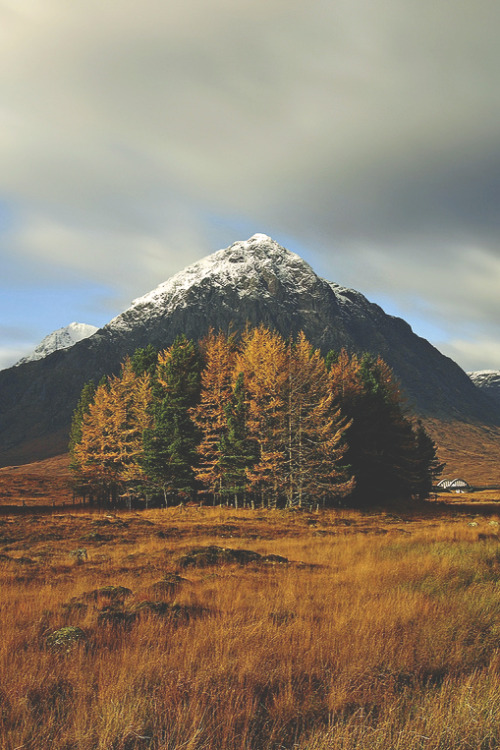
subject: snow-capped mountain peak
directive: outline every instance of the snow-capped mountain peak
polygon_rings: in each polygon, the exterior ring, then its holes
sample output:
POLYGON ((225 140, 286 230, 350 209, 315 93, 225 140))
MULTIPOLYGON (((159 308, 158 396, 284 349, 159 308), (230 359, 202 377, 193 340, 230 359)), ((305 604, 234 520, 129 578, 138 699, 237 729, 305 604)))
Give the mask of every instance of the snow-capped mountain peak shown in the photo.
POLYGON ((243 278, 247 282, 267 271, 277 275, 284 281, 288 275, 290 281, 298 282, 294 272, 300 271, 312 277, 317 278, 310 266, 297 255, 284 248, 265 234, 256 234, 245 241, 237 241, 227 248, 218 251, 191 265, 168 280, 146 295, 133 301, 132 306, 136 306, 165 295, 186 290, 201 283, 206 279, 221 285, 240 283, 243 278))
POLYGON ((55 351, 68 348, 80 341, 91 336, 99 329, 95 326, 88 324, 73 322, 67 326, 56 330, 45 337, 33 351, 18 361, 15 366, 44 358, 55 351))
POLYGON ((192 296, 202 289, 230 290, 238 295, 242 300, 254 297, 274 297, 279 288, 285 292, 300 294, 311 290, 315 285, 324 283, 301 257, 283 247, 267 235, 258 233, 244 241, 237 241, 227 248, 218 251, 187 267, 145 295, 134 300, 129 308, 110 322, 107 327, 123 330, 136 322, 137 316, 165 316, 172 310, 187 306, 192 300, 192 296))

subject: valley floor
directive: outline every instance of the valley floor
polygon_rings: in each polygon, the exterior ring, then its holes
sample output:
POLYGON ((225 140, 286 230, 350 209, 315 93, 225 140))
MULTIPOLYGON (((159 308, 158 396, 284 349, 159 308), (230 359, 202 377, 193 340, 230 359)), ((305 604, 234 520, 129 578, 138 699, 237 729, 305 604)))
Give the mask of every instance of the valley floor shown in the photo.
POLYGON ((0 746, 6 750, 52 748, 60 750, 315 750, 437 750, 500 747, 500 514, 499 497, 489 492, 478 503, 463 495, 447 505, 431 503, 412 513, 328 511, 316 513, 276 511, 238 511, 222 508, 179 508, 114 514, 71 510, 0 516, 0 674, 0 746))

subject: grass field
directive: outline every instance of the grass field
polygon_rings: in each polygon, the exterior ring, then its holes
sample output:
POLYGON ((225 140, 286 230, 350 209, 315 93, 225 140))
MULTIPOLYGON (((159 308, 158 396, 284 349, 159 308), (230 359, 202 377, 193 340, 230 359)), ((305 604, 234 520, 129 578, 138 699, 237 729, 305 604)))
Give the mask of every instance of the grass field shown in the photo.
POLYGON ((328 511, 318 513, 194 508, 112 514, 73 510, 0 516, 0 748, 35 750, 235 750, 433 749, 500 748, 500 516, 495 513, 498 496, 490 492, 477 496, 451 496, 448 505, 432 504, 411 513, 328 511), (193 548, 215 547, 209 554, 192 553, 193 548))

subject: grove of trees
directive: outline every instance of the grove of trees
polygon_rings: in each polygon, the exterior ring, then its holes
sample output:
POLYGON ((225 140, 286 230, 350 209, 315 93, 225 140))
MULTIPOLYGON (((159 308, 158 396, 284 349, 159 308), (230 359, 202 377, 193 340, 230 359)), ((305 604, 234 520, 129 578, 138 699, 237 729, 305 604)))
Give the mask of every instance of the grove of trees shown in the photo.
POLYGON ((196 498, 208 502, 283 507, 337 504, 341 499, 366 504, 426 498, 442 468, 437 458, 435 445, 420 423, 409 416, 398 383, 383 359, 332 351, 325 358, 309 344, 303 332, 290 341, 262 325, 247 329, 239 339, 212 331, 198 344, 181 336, 168 348, 157 353, 150 345, 125 360, 120 374, 104 379, 97 385, 86 383, 74 413, 70 436, 71 465, 76 493, 98 502, 129 505, 137 496, 169 504, 196 498))

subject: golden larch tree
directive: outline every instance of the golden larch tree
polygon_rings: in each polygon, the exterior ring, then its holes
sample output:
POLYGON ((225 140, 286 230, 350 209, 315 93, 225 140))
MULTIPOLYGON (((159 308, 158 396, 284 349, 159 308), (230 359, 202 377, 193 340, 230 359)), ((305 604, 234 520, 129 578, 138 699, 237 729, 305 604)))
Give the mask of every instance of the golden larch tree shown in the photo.
POLYGON ((264 503, 264 497, 268 494, 268 504, 276 505, 285 481, 287 456, 286 451, 287 436, 286 429, 286 392, 288 377, 288 363, 287 346, 279 334, 261 325, 256 328, 247 330, 243 336, 241 350, 235 363, 234 374, 235 378, 242 372, 247 401, 247 424, 248 436, 257 446, 257 458, 253 466, 246 471, 251 491, 258 493, 264 503))
POLYGON ((319 351, 311 346, 304 333, 300 332, 295 343, 289 345, 288 386, 288 464, 287 505, 297 504, 301 506, 306 502, 325 502, 326 498, 345 493, 351 486, 340 463, 346 449, 344 434, 349 425, 334 400, 324 359, 319 351))
POLYGON ((208 334, 200 343, 200 349, 203 357, 204 367, 201 373, 201 388, 200 401, 190 412, 193 421, 201 432, 201 440, 198 446, 199 463, 195 470, 196 479, 215 497, 223 492, 226 469, 224 463, 221 442, 228 432, 228 406, 231 401, 233 389, 232 380, 236 351, 233 337, 227 337, 222 331, 217 334, 211 329, 208 334))
POLYGON ((130 501, 130 487, 144 480, 144 473, 141 462, 143 450, 142 439, 143 434, 150 424, 149 408, 152 397, 149 375, 135 376, 129 358, 122 365, 121 376, 111 376, 107 382, 99 385, 88 413, 83 418, 81 442, 74 449, 79 476, 106 497, 116 500, 119 493, 125 492, 130 501))

